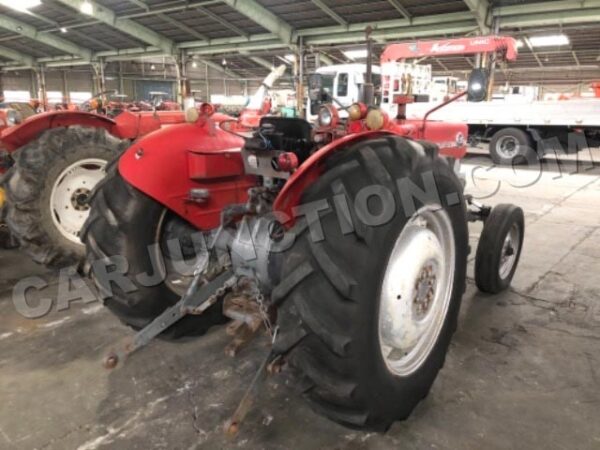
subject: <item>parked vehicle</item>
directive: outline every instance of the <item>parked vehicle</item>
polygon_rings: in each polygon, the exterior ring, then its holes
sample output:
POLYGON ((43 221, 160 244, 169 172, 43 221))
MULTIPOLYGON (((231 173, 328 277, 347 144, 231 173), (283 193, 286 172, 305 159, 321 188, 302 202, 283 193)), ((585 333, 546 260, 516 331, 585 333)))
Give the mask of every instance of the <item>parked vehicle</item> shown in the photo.
MULTIPOLYGON (((365 82, 366 74, 366 64, 353 63, 355 64, 345 64, 325 66, 318 68, 315 73, 321 75, 323 86, 324 98, 317 101, 307 99, 305 111, 307 120, 313 124, 316 120, 319 109, 323 101, 331 101, 332 96, 339 102, 334 104, 338 110, 341 118, 347 118, 346 108, 359 101, 362 97, 362 88, 365 82)), ((380 66, 372 66, 372 83, 377 86, 381 85, 380 66)))
MULTIPOLYGON (((567 100, 541 101, 525 99, 521 101, 512 100, 509 104, 504 100, 487 101, 474 105, 458 102, 436 112, 430 117, 434 120, 446 121, 459 118, 468 124, 471 143, 475 145, 480 142, 489 142, 489 153, 494 162, 502 165, 535 162, 546 154, 572 154, 582 150, 600 146, 600 98, 580 98, 567 100)), ((421 117, 429 105, 414 103, 407 110, 408 116, 412 118, 421 117)))
MULTIPOLYGON (((144 108, 117 98, 104 101, 105 93, 101 93, 80 106, 81 111, 57 111, 38 114, 2 131, 0 135, 0 166, 7 170, 0 180, 0 189, 5 190, 6 199, 1 209, 2 218, 22 248, 38 263, 55 266, 82 262, 86 251, 80 239, 80 231, 89 214, 89 201, 93 188, 105 176, 107 165, 139 138, 162 128, 185 122, 186 114, 163 102, 159 95, 155 95, 157 102, 150 108, 144 108)), ((253 103, 242 114, 245 126, 257 125, 263 111, 255 109, 253 103)), ((257 95, 266 96, 267 91, 283 72, 279 67, 272 72, 258 90, 257 95)), ((228 121, 232 118, 220 115, 220 120, 228 121)))
MULTIPOLYGON (((141 331, 108 355, 104 364, 112 369, 156 336, 199 335, 228 318, 234 319, 228 330, 235 338, 226 351, 232 355, 263 326, 271 333, 273 345, 236 412, 227 424, 227 431, 235 432, 257 393, 257 384, 267 371, 276 373, 284 362, 295 368, 305 396, 315 411, 347 427, 385 430, 393 421, 406 418, 429 390, 442 365, 455 327, 465 284, 469 246, 468 221, 483 220, 485 224, 476 255, 476 282, 481 290, 495 294, 507 288, 515 272, 524 236, 523 210, 510 204, 491 208, 476 204, 463 193, 464 185, 458 173, 458 162, 465 153, 466 124, 402 119, 406 99, 398 98, 398 114, 392 119, 379 109, 360 103, 348 107, 348 122, 341 121, 332 105, 321 105, 317 129, 301 118, 262 117, 258 131, 246 139, 223 128, 207 106, 195 120, 147 135, 129 148, 98 187, 82 236, 87 248, 87 265, 107 307, 125 323, 141 331), (118 270, 121 283, 113 283, 106 264, 118 270), (184 273, 176 268, 191 264, 184 273)), ((488 79, 482 71, 473 71, 468 97, 474 101, 484 99, 488 79)), ((324 98, 324 80, 317 75, 309 81, 312 101, 324 98)))

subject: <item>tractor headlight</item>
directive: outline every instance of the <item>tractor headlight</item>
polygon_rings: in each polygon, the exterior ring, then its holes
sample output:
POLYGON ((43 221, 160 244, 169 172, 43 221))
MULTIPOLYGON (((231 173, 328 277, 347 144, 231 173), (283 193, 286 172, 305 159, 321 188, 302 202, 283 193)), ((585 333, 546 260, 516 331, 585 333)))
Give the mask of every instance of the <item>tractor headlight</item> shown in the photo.
POLYGON ((339 116, 336 108, 332 104, 328 104, 323 106, 319 109, 318 116, 318 124, 320 128, 333 128, 337 127, 339 120, 339 116))
POLYGON ((378 109, 371 109, 368 113, 366 117, 366 125, 369 130, 380 130, 385 126, 387 119, 386 115, 382 111, 378 109))
POLYGON ((319 110, 318 117, 318 122, 321 127, 328 127, 332 124, 333 116, 329 108, 323 107, 319 110))
POLYGON ((195 107, 190 107, 185 110, 185 119, 187 123, 195 123, 199 118, 200 114, 197 108, 195 107))
POLYGON ((350 119, 355 121, 361 119, 365 116, 367 108, 365 104, 357 103, 353 103, 348 109, 348 114, 350 119))

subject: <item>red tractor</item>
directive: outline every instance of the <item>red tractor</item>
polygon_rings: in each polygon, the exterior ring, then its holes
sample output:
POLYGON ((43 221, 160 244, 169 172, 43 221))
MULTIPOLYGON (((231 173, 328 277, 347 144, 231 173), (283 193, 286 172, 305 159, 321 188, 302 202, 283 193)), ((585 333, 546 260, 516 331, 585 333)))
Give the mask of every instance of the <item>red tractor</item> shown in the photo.
MULTIPOLYGON (((250 388, 226 428, 234 433, 250 406, 264 372, 277 372, 284 362, 295 370, 299 385, 316 412, 352 428, 385 429, 394 421, 406 418, 428 391, 442 366, 455 327, 464 290, 469 249, 468 221, 480 220, 486 223, 476 252, 476 283, 483 292, 497 293, 507 288, 515 272, 522 247, 524 228, 523 210, 508 204, 489 209, 467 197, 457 169, 459 160, 465 153, 466 125, 406 120, 400 116, 390 120, 375 108, 355 104, 347 124, 336 123, 331 107, 321 109, 319 128, 313 129, 307 121, 295 118, 264 117, 251 137, 242 137, 211 117, 208 107, 195 120, 149 134, 128 149, 94 192, 91 213, 81 236, 87 247, 87 266, 107 307, 127 324, 140 331, 107 356, 105 366, 112 369, 155 336, 174 338, 185 335, 200 335, 229 318, 228 332, 236 336, 226 352, 233 354, 264 325, 271 336, 273 344, 250 388)), ((487 82, 485 71, 477 70, 471 75, 469 96, 473 101, 485 98, 487 82)), ((310 87, 319 91, 318 79, 310 87)))
MULTIPOLYGON (((53 266, 77 263, 84 259, 85 250, 80 238, 80 230, 89 214, 89 198, 94 187, 104 177, 107 164, 118 156, 137 139, 159 129, 185 122, 186 113, 176 109, 172 102, 164 102, 162 96, 154 95, 155 103, 144 108, 114 98, 110 101, 103 101, 107 93, 102 93, 80 106, 79 111, 55 111, 38 114, 18 122, 7 122, 10 126, 0 132, 0 222, 7 224, 13 238, 38 263, 53 266)), ((279 68, 269 75, 255 96, 266 95, 269 88, 284 72, 279 68)), ((241 116, 256 119, 258 112, 248 107, 241 116)), ((231 117, 216 115, 218 121, 235 122, 231 117)), ((243 129, 244 120, 236 129, 243 129)))
POLYGON ((4 190, 6 198, 2 210, 3 219, 22 248, 40 264, 57 265, 80 261, 85 253, 79 238, 79 232, 89 213, 88 199, 92 189, 104 177, 106 164, 116 157, 136 139, 165 125, 185 122, 184 113, 175 111, 138 113, 124 111, 113 118, 104 115, 79 111, 55 111, 35 115, 16 125, 4 129, 0 134, 0 171, 6 171, 0 181, 0 189, 4 190))

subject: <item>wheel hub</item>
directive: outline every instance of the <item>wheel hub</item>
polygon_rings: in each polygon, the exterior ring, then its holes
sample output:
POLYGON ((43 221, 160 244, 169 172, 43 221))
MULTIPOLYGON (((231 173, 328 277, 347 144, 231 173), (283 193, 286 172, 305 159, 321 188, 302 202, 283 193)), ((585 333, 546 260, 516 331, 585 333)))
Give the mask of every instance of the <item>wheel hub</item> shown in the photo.
POLYGON ((389 258, 382 284, 379 302, 379 341, 381 353, 389 370, 397 376, 408 376, 418 369, 428 357, 434 346, 444 323, 452 295, 455 266, 455 249, 453 228, 447 212, 440 206, 423 208, 413 215, 396 240, 389 258))
POLYGON ((90 208, 89 202, 91 191, 86 188, 78 188, 73 194, 71 198, 71 203, 74 209, 78 211, 88 211, 90 208))
POLYGON ((497 145, 498 153, 500 153, 503 157, 508 159, 513 157, 517 155, 519 151, 519 143, 514 137, 510 136, 504 136, 498 141, 497 145))
POLYGON ((89 202, 93 188, 104 178, 107 161, 95 158, 90 158, 77 161, 63 170, 56 179, 50 195, 50 210, 54 225, 63 237, 72 242, 81 245, 79 234, 82 227, 89 214, 90 207, 89 202))
POLYGON ((422 268, 415 285, 415 295, 413 301, 416 315, 422 317, 428 312, 432 301, 435 295, 435 287, 437 279, 433 263, 430 263, 422 268))
POLYGON ((506 236, 503 245, 500 258, 499 274, 502 279, 506 279, 510 274, 516 261, 517 256, 516 253, 516 248, 518 248, 520 237, 520 231, 517 225, 514 224, 506 236))

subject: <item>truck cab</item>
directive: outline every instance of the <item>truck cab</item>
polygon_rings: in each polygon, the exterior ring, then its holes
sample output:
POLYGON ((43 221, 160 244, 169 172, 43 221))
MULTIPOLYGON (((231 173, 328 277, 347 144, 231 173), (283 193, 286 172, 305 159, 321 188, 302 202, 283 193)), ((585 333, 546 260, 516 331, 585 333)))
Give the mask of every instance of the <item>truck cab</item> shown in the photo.
MULTIPOLYGON (((366 73, 366 64, 355 63, 353 64, 347 64, 326 66, 318 68, 315 72, 322 75, 322 80, 325 93, 329 98, 321 100, 324 102, 332 102, 332 97, 340 103, 335 105, 339 109, 339 114, 341 118, 346 118, 348 113, 340 107, 348 107, 357 102, 361 99, 361 91, 365 81, 366 73)), ((322 103, 316 102, 307 99, 306 110, 306 119, 310 122, 314 122, 317 118, 318 111, 322 103)), ((381 72, 379 66, 372 66, 372 81, 376 89, 381 85, 381 72)))

